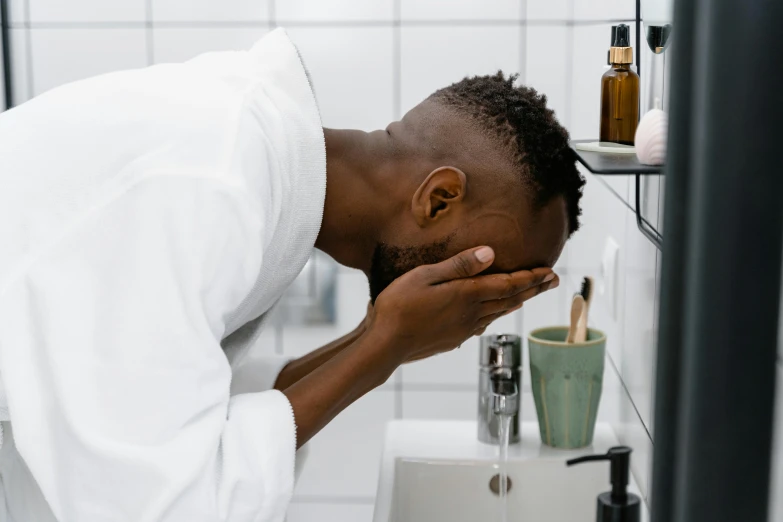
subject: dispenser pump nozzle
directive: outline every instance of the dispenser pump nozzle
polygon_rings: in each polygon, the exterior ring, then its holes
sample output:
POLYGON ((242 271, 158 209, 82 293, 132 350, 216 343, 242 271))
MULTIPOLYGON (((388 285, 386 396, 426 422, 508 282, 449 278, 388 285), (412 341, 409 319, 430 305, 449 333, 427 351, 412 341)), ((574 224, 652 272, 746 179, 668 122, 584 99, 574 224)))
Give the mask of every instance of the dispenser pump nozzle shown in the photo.
POLYGON ((569 460, 565 463, 569 466, 586 462, 597 461, 609 461, 611 469, 610 474, 610 479, 612 490, 599 496, 597 522, 640 522, 640 501, 639 497, 627 491, 630 477, 630 462, 631 448, 624 446, 617 446, 609 449, 607 453, 602 455, 591 455, 569 460))
POLYGON ((630 47, 630 30, 628 25, 624 24, 619 24, 616 29, 616 32, 614 32, 614 40, 611 47, 630 47))
POLYGON ((591 461, 610 461, 611 468, 610 475, 610 480, 612 487, 611 495, 614 502, 624 502, 627 497, 627 487, 629 483, 629 473, 631 448, 623 446, 619 446, 609 449, 607 453, 603 455, 594 455, 577 458, 567 461, 568 466, 591 461))

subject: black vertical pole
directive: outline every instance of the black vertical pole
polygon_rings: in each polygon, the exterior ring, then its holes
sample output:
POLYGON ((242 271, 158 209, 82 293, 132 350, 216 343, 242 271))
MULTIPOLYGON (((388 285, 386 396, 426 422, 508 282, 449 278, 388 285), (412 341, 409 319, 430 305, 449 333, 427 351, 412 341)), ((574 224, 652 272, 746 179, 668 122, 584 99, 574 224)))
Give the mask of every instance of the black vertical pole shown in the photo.
POLYGON ((642 44, 641 35, 641 0, 636 0, 636 65, 637 73, 641 78, 641 48, 642 44))
POLYGON ((780 123, 783 113, 779 68, 769 64, 783 64, 783 43, 779 36, 783 7, 781 0, 698 0, 693 47, 694 57, 693 110, 691 152, 692 183, 689 200, 691 207, 686 260, 684 344, 680 394, 682 399, 678 430, 675 522, 712 522, 720 520, 767 521, 768 512, 783 241, 783 182, 780 123))
POLYGON ((0 42, 2 45, 2 61, 3 67, 4 89, 5 107, 10 109, 13 105, 13 100, 12 85, 13 87, 11 62, 10 39, 8 17, 8 9, 7 0, 0 0, 0 42))
POLYGON ((675 495, 674 487, 676 475, 678 422, 680 415, 680 386, 683 345, 684 304, 686 276, 685 270, 688 214, 691 188, 691 109, 693 97, 692 86, 694 46, 693 36, 695 0, 676 0, 674 18, 675 36, 667 53, 672 53, 672 91, 670 99, 669 152, 664 173, 666 184, 664 212, 664 236, 662 254, 661 284, 654 412, 654 448, 651 515, 652 522, 670 522, 674 521, 675 495))

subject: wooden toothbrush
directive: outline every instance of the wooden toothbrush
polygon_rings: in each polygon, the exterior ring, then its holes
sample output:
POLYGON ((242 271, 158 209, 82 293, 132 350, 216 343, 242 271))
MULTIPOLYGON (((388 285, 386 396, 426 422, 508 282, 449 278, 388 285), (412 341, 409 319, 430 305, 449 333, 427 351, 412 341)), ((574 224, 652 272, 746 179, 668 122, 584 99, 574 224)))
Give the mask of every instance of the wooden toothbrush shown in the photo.
POLYGON ((585 305, 584 299, 581 294, 576 294, 573 299, 570 316, 570 325, 566 342, 569 343, 574 343, 576 340, 578 325, 580 319, 583 313, 585 305))
POLYGON ((587 340, 588 322, 588 318, 589 310, 592 298, 594 285, 593 278, 589 277, 584 277, 579 295, 581 295, 584 300, 584 306, 578 325, 575 337, 575 342, 582 343, 587 340))

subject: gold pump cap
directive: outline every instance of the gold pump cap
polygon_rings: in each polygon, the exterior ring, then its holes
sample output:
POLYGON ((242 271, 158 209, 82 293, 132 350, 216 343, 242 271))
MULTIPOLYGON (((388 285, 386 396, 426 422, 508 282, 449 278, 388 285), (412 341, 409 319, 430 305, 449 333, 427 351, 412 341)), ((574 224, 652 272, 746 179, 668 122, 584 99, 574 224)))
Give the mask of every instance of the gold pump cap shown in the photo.
POLYGON ((610 63, 615 64, 629 64, 633 63, 633 47, 610 47, 610 63))

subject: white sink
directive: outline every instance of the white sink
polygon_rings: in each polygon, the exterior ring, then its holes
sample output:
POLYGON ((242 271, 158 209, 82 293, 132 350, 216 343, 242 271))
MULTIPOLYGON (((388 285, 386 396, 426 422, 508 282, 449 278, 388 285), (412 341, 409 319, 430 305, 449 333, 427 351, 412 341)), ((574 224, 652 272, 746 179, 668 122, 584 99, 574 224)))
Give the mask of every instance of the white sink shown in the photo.
MULTIPOLYGON (((476 438, 476 422, 413 421, 395 421, 388 424, 374 518, 374 522, 455 522, 500 521, 500 499, 490 488, 490 480, 498 474, 497 447, 481 443, 476 438)), ((568 468, 564 463, 568 459, 587 454, 602 453, 619 443, 608 425, 597 425, 593 446, 581 450, 567 451, 548 448, 540 443, 537 424, 525 422, 522 426, 522 442, 509 448, 508 474, 512 482, 507 501, 508 522, 595 522, 597 495, 610 489, 608 462, 587 463, 568 468)), ((633 481, 628 490, 640 494, 633 481)), ((643 505, 642 521, 649 519, 643 505)))

